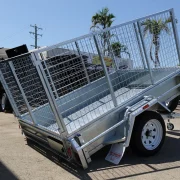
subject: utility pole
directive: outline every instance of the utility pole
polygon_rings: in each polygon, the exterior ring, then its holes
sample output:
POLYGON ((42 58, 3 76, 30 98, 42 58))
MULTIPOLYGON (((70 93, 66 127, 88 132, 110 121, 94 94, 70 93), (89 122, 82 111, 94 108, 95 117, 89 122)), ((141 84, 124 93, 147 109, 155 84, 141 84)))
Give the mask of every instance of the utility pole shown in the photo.
POLYGON ((30 45, 36 49, 40 47, 37 45, 38 36, 41 36, 42 38, 42 34, 38 34, 38 32, 37 34, 38 30, 42 30, 44 29, 40 28, 35 24, 33 27, 33 25, 29 25, 34 28, 34 32, 29 32, 29 33, 34 35, 35 39, 35 45, 30 45))

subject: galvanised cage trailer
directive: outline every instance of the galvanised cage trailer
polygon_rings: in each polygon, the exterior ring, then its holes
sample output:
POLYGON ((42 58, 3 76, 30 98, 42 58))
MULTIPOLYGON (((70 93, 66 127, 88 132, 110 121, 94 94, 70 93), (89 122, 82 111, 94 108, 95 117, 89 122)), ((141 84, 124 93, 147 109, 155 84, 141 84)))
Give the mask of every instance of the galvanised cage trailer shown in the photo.
POLYGON ((159 151, 163 143, 165 136, 165 125, 163 117, 160 113, 169 113, 174 110, 175 103, 180 93, 180 70, 179 66, 180 54, 180 48, 173 8, 159 13, 148 16, 101 31, 90 34, 68 41, 5 60, 0 63, 0 79, 11 103, 12 107, 26 137, 31 139, 59 154, 61 156, 68 160, 79 164, 86 168, 91 161, 91 155, 92 155, 106 145, 113 144, 106 158, 108 161, 118 164, 124 153, 126 147, 130 146, 139 154, 148 156, 154 154, 159 151), (125 45, 128 53, 122 52, 119 45, 125 45), (168 101, 171 106, 165 106, 168 101), (157 24, 161 24, 161 29, 157 24))

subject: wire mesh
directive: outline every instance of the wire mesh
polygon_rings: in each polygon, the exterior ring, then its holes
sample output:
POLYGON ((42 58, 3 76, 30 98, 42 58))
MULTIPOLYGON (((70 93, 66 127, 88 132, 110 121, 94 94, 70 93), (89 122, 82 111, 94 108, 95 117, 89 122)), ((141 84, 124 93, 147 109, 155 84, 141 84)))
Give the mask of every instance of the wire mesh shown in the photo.
POLYGON ((147 87, 152 84, 150 83, 145 86, 143 84, 147 81, 146 77, 143 82, 142 76, 149 76, 148 71, 146 68, 146 63, 144 62, 144 58, 141 53, 141 48, 138 43, 139 39, 138 34, 136 34, 136 23, 131 23, 123 26, 114 27, 108 30, 98 33, 98 37, 99 43, 103 53, 103 56, 112 58, 112 63, 111 68, 116 69, 116 76, 111 79, 113 88, 115 92, 115 97, 116 95, 118 105, 120 105, 124 102, 136 95, 137 93, 141 92, 144 87, 147 87), (135 81, 141 78, 141 82, 137 82, 135 81))
POLYGON ((0 69, 3 76, 9 89, 9 90, 11 93, 17 106, 18 110, 20 113, 21 114, 27 113, 28 111, 25 103, 23 98, 16 81, 14 77, 10 68, 9 63, 1 63, 0 65, 0 69))
MULTIPOLYGON (((121 106, 135 97, 142 94, 143 90, 172 73, 178 68, 179 59, 178 58, 177 50, 170 12, 167 11, 153 16, 110 28, 96 33, 87 35, 76 39, 37 51, 35 54, 37 61, 34 65, 30 56, 22 57, 12 61, 19 81, 26 96, 30 107, 30 111, 32 111, 37 124, 51 131, 58 133, 58 127, 44 88, 51 92, 53 96, 52 100, 59 112, 62 116, 62 122, 66 127, 69 134, 93 121, 112 110, 116 105, 121 106), (36 69, 40 67, 44 79, 40 79, 36 69), (48 84, 46 87, 41 86, 44 80, 47 80, 48 84), (116 97, 114 102, 113 94, 116 97), (43 66, 38 66, 39 62, 43 66), (103 69, 107 69, 107 74, 103 69)), ((19 96, 24 103, 21 93, 16 86, 19 96)), ((21 113, 27 112, 27 107, 24 112, 18 104, 18 107, 21 113)), ((16 99, 16 94, 10 90, 16 99)), ((9 89, 12 86, 9 83, 9 89)), ((23 118, 29 118, 27 115, 23 118)), ((6 79, 11 76, 7 75, 6 79)))
POLYGON ((102 79, 101 83, 96 83, 96 87, 92 88, 89 85, 99 79, 104 78, 104 74, 103 69, 99 60, 99 56, 94 42, 93 36, 88 36, 88 37, 74 41, 64 45, 55 48, 46 52, 46 58, 41 53, 42 60, 41 62, 52 91, 54 92, 54 96, 57 100, 57 105, 64 118, 64 122, 66 125, 69 132, 71 132, 80 127, 86 124, 95 118, 100 116, 108 110, 113 108, 112 98, 110 97, 107 98, 106 103, 101 102, 97 102, 97 99, 101 99, 110 94, 109 89, 106 81, 102 79), (92 97, 88 97, 90 93, 92 97), (78 119, 82 117, 81 121, 78 119), (99 90, 101 92, 95 92, 99 90))
POLYGON ((51 125, 56 123, 56 120, 54 115, 49 105, 48 104, 48 100, 40 79, 37 72, 36 68, 33 64, 32 60, 31 59, 31 55, 27 55, 25 56, 19 57, 10 62, 5 62, 7 63, 0 64, 0 68, 9 89, 12 95, 20 113, 23 117, 21 119, 31 123, 34 121, 35 124, 40 127, 45 128, 51 131, 58 133, 58 127, 50 127, 51 125), (17 81, 13 73, 13 69, 20 83, 19 87, 17 81), (27 98, 28 104, 25 101, 23 97, 23 92, 27 98), (31 112, 33 116, 34 117, 31 117, 29 112, 31 112), (12 63, 11 67, 10 63, 12 63), (38 113, 37 111, 36 109, 38 109, 38 113))
POLYGON ((146 48, 146 50, 150 64, 152 68, 165 68, 174 67, 179 65, 179 61, 177 51, 175 40, 175 35, 173 32, 172 16, 170 12, 166 12, 161 14, 150 17, 146 19, 144 19, 139 22, 141 27, 141 31, 143 35, 144 41, 146 48))
MULTIPOLYGON (((61 44, 46 51, 46 56, 43 56, 42 63, 54 95, 59 109, 62 114, 68 131, 72 132, 113 109, 115 104, 113 103, 108 84, 106 80, 101 61, 93 36, 97 39, 99 48, 111 80, 110 84, 113 88, 116 99, 118 105, 121 105, 140 93, 146 88, 152 85, 151 76, 153 74, 153 79, 155 83, 174 71, 171 67, 177 67, 178 59, 176 47, 171 20, 167 25, 170 35, 162 30, 159 34, 159 38, 161 38, 161 48, 159 47, 158 55, 162 65, 156 66, 151 59, 151 55, 153 50, 155 51, 155 47, 151 48, 152 40, 152 36, 150 28, 145 37, 144 33, 146 28, 143 24, 148 19, 141 19, 141 20, 114 27, 107 30, 101 31, 93 35, 89 35, 66 43, 61 44), (143 39, 140 38, 140 31, 142 34, 143 39), (146 58, 144 50, 146 50, 147 57, 146 58), (143 49, 143 44, 144 42, 145 49, 143 49), (140 26, 138 30, 138 22, 140 26), (150 71, 154 72, 150 75, 150 71)), ((169 12, 147 18, 156 21, 166 21, 170 16, 169 12)), ((154 52, 154 58, 158 56, 154 52)))

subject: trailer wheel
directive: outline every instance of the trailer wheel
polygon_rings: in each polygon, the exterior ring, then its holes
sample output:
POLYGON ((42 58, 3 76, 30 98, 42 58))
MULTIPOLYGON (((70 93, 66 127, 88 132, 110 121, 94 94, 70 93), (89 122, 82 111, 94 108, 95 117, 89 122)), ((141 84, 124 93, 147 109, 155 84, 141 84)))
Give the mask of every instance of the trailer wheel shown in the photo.
POLYGON ((166 130, 164 121, 160 114, 157 113, 153 111, 146 111, 137 117, 136 118, 133 130, 131 141, 131 146, 134 152, 135 151, 138 155, 145 156, 150 156, 156 154, 161 148, 164 142, 166 130))
POLYGON ((1 108, 3 112, 7 112, 5 111, 12 113, 12 108, 6 94, 7 93, 3 93, 3 94, 1 98, 1 108))
MULTIPOLYGON (((166 103, 165 105, 166 105, 171 112, 173 112, 177 107, 178 106, 180 97, 179 96, 177 97, 171 101, 166 103)), ((170 113, 168 111, 164 109, 157 110, 161 113, 170 113)))

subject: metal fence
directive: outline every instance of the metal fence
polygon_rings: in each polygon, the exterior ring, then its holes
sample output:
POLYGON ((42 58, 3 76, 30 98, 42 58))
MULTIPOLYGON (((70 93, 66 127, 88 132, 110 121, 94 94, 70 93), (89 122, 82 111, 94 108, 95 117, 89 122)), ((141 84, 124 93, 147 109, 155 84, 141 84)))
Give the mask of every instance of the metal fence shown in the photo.
POLYGON ((19 57, 14 60, 0 64, 1 74, 1 79, 5 80, 11 99, 17 107, 19 113, 25 121, 33 121, 35 125, 55 133, 66 131, 71 133, 75 131, 100 117, 114 108, 121 105, 141 93, 144 89, 149 87, 176 70, 179 65, 179 44, 176 29, 176 20, 173 14, 173 10, 169 10, 163 12, 133 21, 91 34, 69 41, 36 51, 30 55, 19 57))

